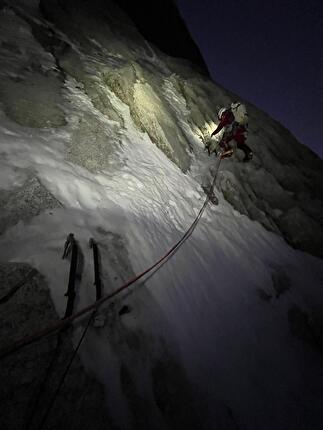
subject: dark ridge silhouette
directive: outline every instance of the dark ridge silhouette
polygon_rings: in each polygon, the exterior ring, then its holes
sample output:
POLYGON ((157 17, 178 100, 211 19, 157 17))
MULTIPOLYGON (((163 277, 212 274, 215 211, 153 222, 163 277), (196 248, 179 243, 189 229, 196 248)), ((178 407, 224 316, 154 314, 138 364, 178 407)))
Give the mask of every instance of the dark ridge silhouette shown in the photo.
POLYGON ((209 72, 205 62, 197 46, 191 36, 180 14, 176 4, 173 0, 164 0, 161 2, 156 2, 149 0, 138 0, 134 2, 127 0, 114 0, 117 5, 125 12, 135 25, 141 34, 149 41, 156 45, 163 52, 171 56, 183 58, 189 60, 194 64, 197 65, 202 73, 210 77, 209 72))

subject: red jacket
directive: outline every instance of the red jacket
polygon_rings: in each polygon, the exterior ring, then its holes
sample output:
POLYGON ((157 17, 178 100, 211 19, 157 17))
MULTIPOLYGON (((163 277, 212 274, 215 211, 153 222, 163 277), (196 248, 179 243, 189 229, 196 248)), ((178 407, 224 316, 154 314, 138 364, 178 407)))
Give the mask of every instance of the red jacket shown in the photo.
POLYGON ((230 111, 232 110, 228 110, 223 113, 219 123, 216 129, 211 135, 212 136, 216 134, 220 131, 225 127, 232 124, 233 123, 235 119, 233 113, 230 111))
MULTIPOLYGON (((232 140, 234 140, 238 143, 241 144, 245 143, 246 139, 247 131, 247 127, 236 123, 236 126, 233 127, 232 130, 228 130, 228 133, 224 132, 223 141, 227 143, 232 140)), ((230 111, 232 110, 228 110, 223 113, 219 123, 215 131, 210 135, 212 136, 216 134, 226 127, 229 128, 235 121, 234 114, 230 111)))
POLYGON ((247 129, 246 127, 242 125, 238 125, 233 131, 233 132, 230 139, 226 141, 230 142, 228 141, 230 140, 234 140, 239 144, 244 144, 246 140, 247 134, 247 129))

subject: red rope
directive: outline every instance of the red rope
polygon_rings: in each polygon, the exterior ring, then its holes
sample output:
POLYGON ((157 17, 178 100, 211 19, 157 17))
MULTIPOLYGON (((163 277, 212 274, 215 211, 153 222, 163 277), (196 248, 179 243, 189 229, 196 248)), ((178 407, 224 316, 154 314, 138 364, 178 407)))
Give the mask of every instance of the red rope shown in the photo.
POLYGON ((150 272, 159 266, 157 270, 173 255, 174 255, 184 242, 190 237, 202 216, 205 209, 210 199, 210 195, 213 191, 217 175, 221 161, 220 157, 216 170, 209 192, 203 205, 195 219, 189 228, 178 242, 173 245, 167 253, 151 266, 139 274, 130 279, 124 284, 109 294, 106 295, 94 303, 86 307, 69 317, 59 321, 43 330, 15 342, 1 351, 0 352, 0 359, 12 354, 22 348, 33 343, 42 338, 56 332, 57 330, 61 329, 87 313, 100 307, 103 303, 117 295, 150 272))

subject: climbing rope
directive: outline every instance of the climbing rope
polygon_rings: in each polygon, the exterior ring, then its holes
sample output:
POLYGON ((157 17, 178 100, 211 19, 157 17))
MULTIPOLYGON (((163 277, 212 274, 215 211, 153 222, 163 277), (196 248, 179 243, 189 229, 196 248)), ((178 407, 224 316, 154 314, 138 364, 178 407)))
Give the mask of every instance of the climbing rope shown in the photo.
POLYGON ((44 376, 40 385, 33 404, 32 408, 28 411, 29 413, 26 422, 25 426, 25 430, 31 429, 33 425, 34 418, 39 407, 39 404, 44 394, 46 386, 53 371, 55 363, 57 362, 59 356, 62 339, 61 336, 62 331, 58 331, 56 342, 56 346, 54 352, 47 368, 44 376))
POLYGON ((191 235, 195 229, 204 212, 214 188, 221 161, 220 157, 210 188, 209 192, 206 197, 205 201, 194 221, 179 241, 172 246, 169 251, 151 266, 139 274, 130 279, 124 284, 112 292, 104 296, 95 302, 72 315, 28 337, 26 337, 15 342, 0 352, 0 359, 12 354, 20 349, 37 341, 42 338, 54 333, 70 324, 75 320, 78 319, 91 311, 96 311, 102 304, 111 299, 129 287, 148 273, 159 270, 162 265, 172 257, 183 244, 191 235))
POLYGON ((90 326, 90 324, 94 316, 96 311, 94 310, 91 314, 86 326, 83 331, 81 336, 75 349, 60 379, 57 387, 52 397, 43 417, 39 427, 38 430, 42 430, 51 411, 57 398, 61 388, 69 371, 72 364, 83 341, 88 330, 90 326))
MULTIPOLYGON (((61 378, 53 396, 49 404, 43 417, 40 425, 38 430, 43 430, 45 424, 53 407, 69 371, 80 347, 83 341, 90 326, 90 324, 96 312, 96 308, 92 312, 87 324, 82 333, 78 343, 64 372, 61 378)), ((209 201, 214 188, 216 177, 219 166, 218 167, 206 199, 203 205, 194 221, 190 227, 181 239, 173 248, 161 259, 154 266, 159 268, 175 253, 188 237, 192 234, 204 211, 209 201)))

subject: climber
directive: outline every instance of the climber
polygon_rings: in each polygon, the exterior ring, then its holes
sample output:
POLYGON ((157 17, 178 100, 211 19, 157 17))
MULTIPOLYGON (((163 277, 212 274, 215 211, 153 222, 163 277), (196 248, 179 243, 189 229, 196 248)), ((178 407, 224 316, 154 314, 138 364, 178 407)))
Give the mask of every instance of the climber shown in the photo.
MULTIPOLYGON (((235 102, 228 108, 221 108, 218 113, 218 117, 220 122, 211 135, 211 137, 215 135, 224 129, 224 133, 219 144, 221 150, 219 155, 223 158, 232 156, 233 150, 229 144, 231 141, 235 141, 238 149, 242 150, 245 153, 243 161, 246 162, 251 160, 253 156, 252 151, 246 143, 248 125, 247 122, 247 114, 245 106, 241 103, 235 102)), ((212 151, 207 147, 210 156, 212 151)))

